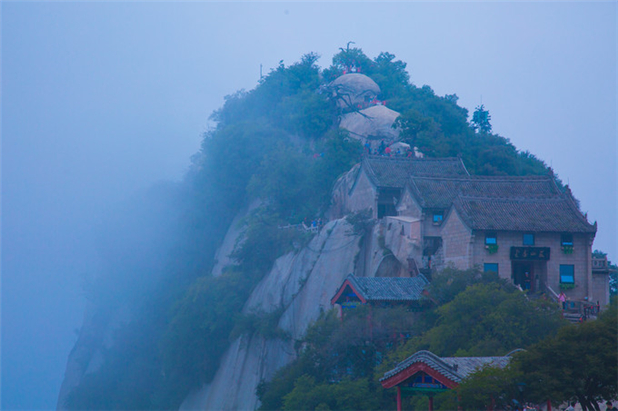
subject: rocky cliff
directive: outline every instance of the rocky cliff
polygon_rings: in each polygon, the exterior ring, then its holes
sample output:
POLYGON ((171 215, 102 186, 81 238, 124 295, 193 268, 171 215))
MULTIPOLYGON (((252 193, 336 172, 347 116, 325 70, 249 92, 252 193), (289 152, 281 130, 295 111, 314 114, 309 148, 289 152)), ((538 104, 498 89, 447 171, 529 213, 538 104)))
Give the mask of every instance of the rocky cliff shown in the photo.
POLYGON ((347 275, 351 273, 361 276, 390 276, 407 275, 407 257, 416 243, 401 234, 399 229, 383 224, 376 224, 365 236, 355 232, 352 226, 344 218, 331 221, 301 250, 283 256, 278 259, 269 273, 255 288, 243 309, 244 313, 282 311, 278 327, 290 337, 286 339, 266 339, 258 334, 241 336, 232 343, 223 358, 213 381, 188 397, 181 406, 182 410, 252 410, 260 406, 255 391, 261 381, 270 379, 276 371, 296 358, 294 343, 303 336, 309 325, 319 317, 320 313, 332 309, 330 301, 347 275))
POLYGON ((299 251, 282 256, 278 259, 269 273, 254 290, 244 308, 244 313, 283 311, 277 326, 290 336, 286 339, 266 339, 259 335, 244 335, 235 340, 228 349, 212 382, 186 399, 181 408, 185 410, 193 409, 244 410, 255 409, 259 405, 255 390, 260 381, 270 379, 276 370, 295 359, 294 342, 302 337, 309 324, 317 319, 321 312, 331 308, 330 300, 346 275, 354 271, 354 261, 360 250, 360 236, 352 233, 352 228, 344 219, 329 222, 307 245, 299 251))

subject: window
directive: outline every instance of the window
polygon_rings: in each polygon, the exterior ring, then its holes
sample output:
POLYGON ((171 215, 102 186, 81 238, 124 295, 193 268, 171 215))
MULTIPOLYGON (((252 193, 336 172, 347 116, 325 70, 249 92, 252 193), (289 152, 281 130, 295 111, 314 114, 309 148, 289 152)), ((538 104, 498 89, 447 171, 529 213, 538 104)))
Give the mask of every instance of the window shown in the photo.
POLYGON ((523 236, 523 245, 526 245, 531 246, 535 245, 535 235, 532 233, 524 233, 523 236))
POLYGON ((444 215, 444 213, 440 211, 441 212, 434 212, 433 215, 433 224, 438 225, 442 223, 444 215))
POLYGON ((486 233, 485 240, 485 244, 488 245, 496 245, 497 243, 497 237, 496 233, 493 233, 489 232, 491 233, 486 233))
POLYGON ((485 263, 484 266, 484 272, 494 272, 497 274, 499 273, 498 268, 499 267, 498 263, 485 263))
POLYGON ((573 235, 571 234, 562 234, 561 237, 561 246, 573 246, 573 235))
POLYGON ((574 265, 560 265, 560 283, 563 284, 574 284, 574 265))

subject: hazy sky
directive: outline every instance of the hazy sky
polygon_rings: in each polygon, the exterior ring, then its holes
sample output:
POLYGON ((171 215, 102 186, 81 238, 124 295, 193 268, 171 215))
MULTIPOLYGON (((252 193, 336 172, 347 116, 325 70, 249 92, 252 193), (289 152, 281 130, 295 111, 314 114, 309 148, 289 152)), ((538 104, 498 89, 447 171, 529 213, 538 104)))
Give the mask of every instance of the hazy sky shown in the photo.
POLYGON ((590 220, 600 224, 594 246, 609 253, 613 261, 618 260, 617 231, 617 2, 436 3, 402 2, 289 3, 133 2, 1 2, 2 226, 2 409, 54 409, 66 361, 82 319, 84 303, 80 286, 83 276, 95 270, 97 258, 92 246, 92 232, 102 215, 136 191, 162 179, 180 180, 208 125, 208 115, 222 104, 224 95, 256 86, 262 64, 266 73, 281 60, 290 65, 307 52, 319 52, 321 67, 329 66, 333 54, 352 40, 370 57, 387 50, 405 62, 415 85, 430 85, 438 95, 457 93, 460 104, 472 111, 481 101, 491 113, 493 130, 552 165, 564 182, 568 182, 590 220))

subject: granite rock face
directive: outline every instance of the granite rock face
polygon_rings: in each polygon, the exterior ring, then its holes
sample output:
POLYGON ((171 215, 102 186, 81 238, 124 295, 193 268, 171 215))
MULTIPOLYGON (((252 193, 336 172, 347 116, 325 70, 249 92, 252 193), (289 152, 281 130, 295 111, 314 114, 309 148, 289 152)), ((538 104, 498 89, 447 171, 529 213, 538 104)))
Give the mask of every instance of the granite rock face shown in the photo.
POLYGON ((278 327, 289 335, 289 339, 266 339, 259 335, 244 335, 235 340, 228 349, 212 382, 189 396, 181 406, 181 410, 254 410, 260 406, 255 391, 261 380, 269 380, 277 370, 294 360, 297 355, 294 349, 294 342, 303 337, 307 329, 323 312, 332 309, 330 301, 348 274, 353 273, 358 276, 407 276, 407 258, 416 244, 383 223, 375 224, 365 236, 355 233, 352 226, 344 218, 331 221, 302 249, 279 258, 267 276, 257 285, 243 309, 245 313, 265 313, 281 311, 278 327))
POLYGON ((346 276, 354 271, 355 259, 359 251, 360 236, 352 233, 351 227, 344 219, 331 221, 301 250, 279 257, 272 269, 254 290, 243 309, 244 313, 283 311, 277 326, 289 335, 288 339, 266 339, 259 335, 245 335, 238 338, 228 349, 212 382, 187 398, 180 408, 184 410, 200 409, 205 410, 254 410, 260 405, 254 390, 261 381, 270 379, 277 370, 295 359, 294 341, 301 338, 310 324, 318 318, 321 312, 331 309, 330 300, 346 276))

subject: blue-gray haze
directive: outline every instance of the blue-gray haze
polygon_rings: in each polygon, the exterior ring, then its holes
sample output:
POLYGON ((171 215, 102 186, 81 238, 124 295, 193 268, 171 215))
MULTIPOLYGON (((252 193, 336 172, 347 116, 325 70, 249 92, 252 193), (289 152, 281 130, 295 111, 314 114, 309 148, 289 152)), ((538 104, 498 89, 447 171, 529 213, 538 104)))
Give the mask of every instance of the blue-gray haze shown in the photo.
POLYGON ((594 247, 607 251, 611 260, 617 261, 617 133, 616 2, 468 3, 314 3, 108 2, 6 2, 1 3, 2 73, 2 409, 53 409, 66 364, 85 306, 81 284, 101 267, 94 240, 104 217, 159 180, 180 180, 207 127, 209 114, 222 104, 224 96, 242 88, 251 89, 257 84, 261 64, 265 73, 282 61, 290 65, 312 50, 322 56, 318 63, 325 68, 337 50, 351 40, 370 57, 387 50, 406 62, 413 82, 419 86, 428 84, 440 95, 457 93, 460 105, 472 110, 482 102, 490 112, 494 131, 546 161, 573 190, 591 221, 598 221, 599 229, 594 247))

